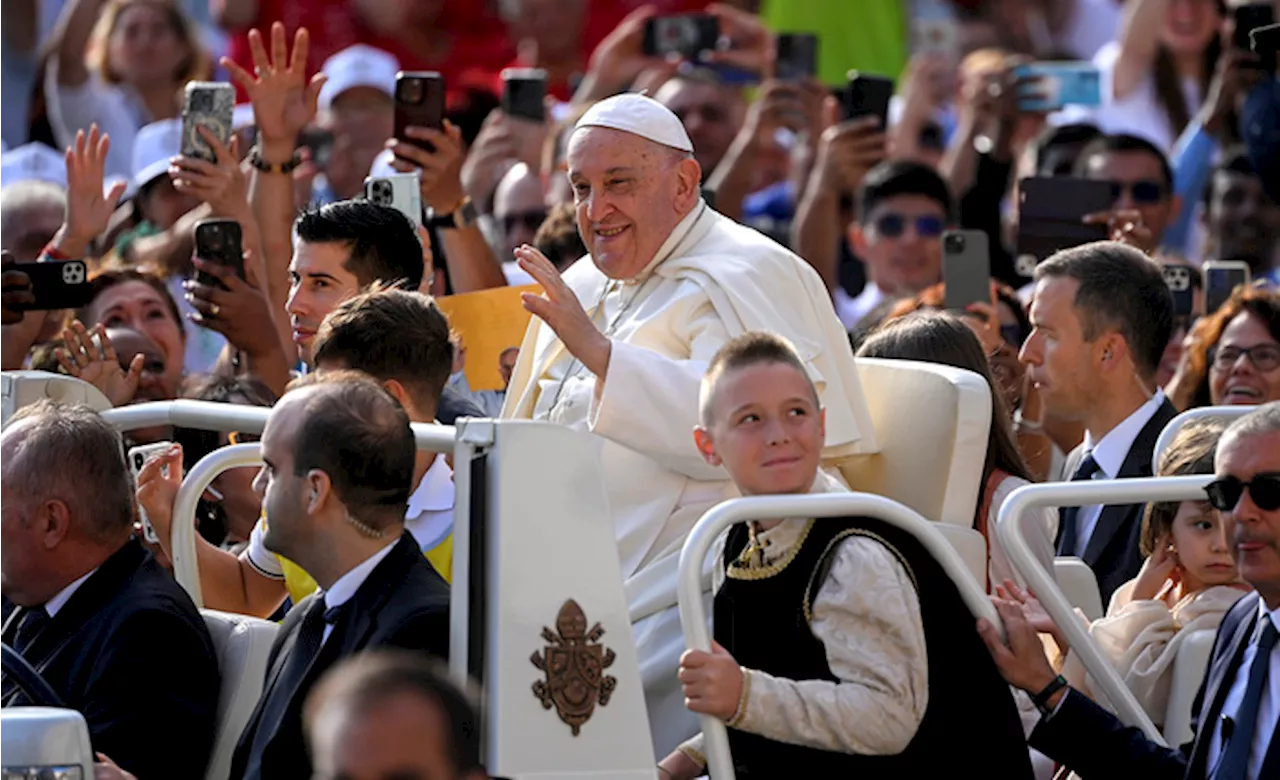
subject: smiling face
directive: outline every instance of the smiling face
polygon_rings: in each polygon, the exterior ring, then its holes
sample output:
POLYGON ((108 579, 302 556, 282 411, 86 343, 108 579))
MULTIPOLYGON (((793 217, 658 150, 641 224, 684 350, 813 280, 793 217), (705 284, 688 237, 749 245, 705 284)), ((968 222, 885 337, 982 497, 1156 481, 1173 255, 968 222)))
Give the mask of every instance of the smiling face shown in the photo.
POLYGON ((1216 0, 1171 0, 1168 5, 1160 35, 1160 43, 1175 56, 1201 53, 1217 35, 1221 21, 1216 0))
POLYGON ((697 163, 682 153, 627 132, 602 127, 587 127, 574 132, 570 140, 567 162, 569 179, 573 187, 577 223, 580 234, 598 268, 611 279, 631 279, 643 271, 676 226, 698 201, 701 171, 697 163))
MULTIPOLYGON (((1269 609, 1280 607, 1280 509, 1264 510, 1257 506, 1247 488, 1229 515, 1234 546, 1241 577, 1261 593, 1269 609)), ((1247 482, 1260 474, 1280 474, 1280 432, 1272 431, 1260 434, 1224 437, 1215 455, 1215 473, 1219 478, 1230 475, 1247 482)))
POLYGON ((177 74, 178 67, 189 53, 185 42, 161 3, 149 2, 134 2, 121 10, 107 40, 108 61, 110 69, 126 82, 139 87, 170 82, 177 74))
POLYGON ((359 293, 360 285, 356 275, 344 267, 350 256, 350 248, 344 243, 320 243, 298 240, 294 255, 290 264, 290 290, 285 309, 290 317, 293 340, 298 347, 300 360, 311 365, 311 346, 317 331, 324 318, 343 301, 359 293))
POLYGON ((1257 316, 1246 310, 1239 313, 1228 323, 1214 349, 1209 373, 1211 401, 1215 405, 1255 405, 1280 399, 1280 344, 1257 316), (1249 350, 1247 356, 1242 350, 1249 350))
MULTIPOLYGON (((163 387, 176 389, 181 383, 185 354, 185 337, 164 295, 146 282, 134 280, 119 283, 101 292, 86 309, 87 327, 101 323, 107 328, 129 328, 146 336, 159 350, 163 358, 164 372, 162 379, 163 387)), ((118 347, 118 353, 124 354, 118 347)))
POLYGON ((849 237, 859 255, 865 260, 871 280, 889 296, 913 295, 942 280, 942 265, 941 234, 947 223, 947 215, 942 205, 932 198, 919 194, 901 194, 884 199, 868 214, 861 225, 851 225, 849 237))
POLYGON ((825 439, 825 416, 809 378, 791 365, 766 361, 727 371, 716 379, 709 404, 706 425, 695 430, 695 442, 708 463, 725 467, 742 495, 808 493, 815 479, 825 439))

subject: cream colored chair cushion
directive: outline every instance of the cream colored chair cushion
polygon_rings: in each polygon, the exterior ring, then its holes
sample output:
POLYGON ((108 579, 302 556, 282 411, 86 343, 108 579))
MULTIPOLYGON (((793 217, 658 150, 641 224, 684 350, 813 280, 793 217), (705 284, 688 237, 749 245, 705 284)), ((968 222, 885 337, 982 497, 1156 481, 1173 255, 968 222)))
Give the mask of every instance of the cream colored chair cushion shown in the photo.
POLYGON ((236 744, 261 695, 271 646, 279 627, 276 623, 252 617, 206 609, 200 611, 215 645, 221 678, 214 748, 205 780, 227 780, 236 744))
POLYGON ((1217 631, 1206 629, 1195 631, 1183 638, 1173 665, 1173 676, 1164 720, 1163 735, 1170 746, 1182 745, 1194 737, 1191 726, 1193 702, 1196 694, 1204 679, 1217 631))
POLYGON ((1096 577, 1093 571, 1079 557, 1059 557, 1054 559, 1054 569, 1053 574, 1061 590, 1071 604, 1080 609, 1088 620, 1092 621, 1103 617, 1104 609, 1096 577))
POLYGON ((879 451, 872 455, 856 456, 838 465, 853 490, 880 494, 904 504, 929 519, 972 529, 978 504, 991 422, 991 396, 987 381, 976 373, 948 366, 913 361, 857 358, 859 377, 875 428, 879 451))

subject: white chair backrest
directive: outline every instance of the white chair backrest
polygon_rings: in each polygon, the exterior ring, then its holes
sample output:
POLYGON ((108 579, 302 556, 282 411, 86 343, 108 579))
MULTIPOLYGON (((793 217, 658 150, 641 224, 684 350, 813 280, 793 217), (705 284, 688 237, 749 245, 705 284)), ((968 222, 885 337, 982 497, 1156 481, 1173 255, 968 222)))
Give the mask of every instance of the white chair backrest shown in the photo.
POLYGON ((1228 423, 1254 410, 1254 406, 1244 406, 1235 405, 1229 406, 1200 407, 1187 410, 1181 413, 1167 423, 1160 433, 1153 451, 1152 474, 1158 473, 1159 462, 1164 452, 1180 430, 1188 424, 1199 420, 1214 419, 1222 420, 1228 423))
POLYGON ((96 411, 111 409, 111 403, 96 387, 78 378, 49 372, 24 370, 20 371, 4 371, 0 376, 0 395, 2 402, 0 409, 0 424, 7 424, 8 420, 18 409, 46 398, 62 404, 86 404, 96 411))
POLYGON ((987 541, 978 530, 947 523, 938 523, 936 528, 956 552, 977 583, 985 585, 988 573, 987 541))
POLYGON ((271 646, 279 627, 276 623, 252 617, 212 610, 200 610, 213 639, 221 678, 214 748, 204 780, 228 780, 233 755, 237 742, 261 695, 271 646))
POLYGON ((1054 560, 1054 575, 1059 587, 1071 605, 1081 610, 1088 620, 1092 621, 1100 618, 1105 614, 1096 575, 1079 557, 1059 557, 1054 560))
POLYGON ((1204 679, 1217 630, 1203 629, 1190 632, 1181 641, 1173 666, 1171 686, 1164 719, 1163 733, 1169 745, 1181 745, 1189 741, 1194 736, 1191 726, 1194 698, 1204 679))
POLYGON ((885 496, 906 505, 928 519, 971 528, 978 503, 991 422, 991 397, 988 383, 978 374, 948 366, 913 361, 858 358, 859 379, 875 428, 879 451, 875 454, 855 456, 839 464, 841 472, 854 490, 885 496))

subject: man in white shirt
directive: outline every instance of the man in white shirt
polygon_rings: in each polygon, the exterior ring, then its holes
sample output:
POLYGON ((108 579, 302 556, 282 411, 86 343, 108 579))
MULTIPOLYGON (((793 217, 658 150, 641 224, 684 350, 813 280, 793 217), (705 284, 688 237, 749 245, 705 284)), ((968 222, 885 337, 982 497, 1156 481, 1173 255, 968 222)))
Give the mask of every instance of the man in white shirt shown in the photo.
POLYGON ((579 229, 591 253, 560 275, 547 258, 531 246, 517 249, 519 263, 541 283, 547 296, 525 295, 525 307, 535 315, 521 345, 502 417, 554 422, 596 436, 605 477, 656 753, 663 756, 696 731, 696 719, 685 709, 675 671, 684 645, 677 614, 675 581, 681 545, 697 519, 714 504, 734 494, 724 470, 704 463, 688 435, 698 420, 698 390, 709 359, 729 339, 748 330, 771 330, 795 344, 828 409, 824 466, 865 449, 873 435, 847 336, 835 315, 826 286, 810 265, 773 241, 714 212, 700 197, 701 172, 685 129, 673 112, 646 96, 626 94, 598 102, 583 115, 570 135, 567 161, 579 229))
MULTIPOLYGON (((1030 316, 1033 328, 1020 356, 1040 392, 1048 417, 1083 423, 1086 432, 1084 442, 1069 454, 1064 472, 1074 479, 1107 479, 1151 476, 1154 445, 1163 427, 1178 413, 1153 381, 1172 327, 1172 301, 1159 266, 1136 249, 1113 242, 1096 242, 1060 252, 1038 266, 1030 316)), ((1137 575, 1143 561, 1138 543, 1143 505, 1102 506, 1062 508, 1056 554, 1080 557, 1095 571, 1104 605, 1118 587, 1137 575)))
POLYGON ((272 648, 263 695, 237 744, 231 777, 312 778, 302 730, 302 709, 307 695, 321 674, 340 659, 370 647, 397 646, 444 658, 448 647, 448 586, 423 558, 413 537, 404 530, 404 518, 413 478, 416 449, 408 417, 390 393, 373 380, 355 372, 330 372, 306 379, 273 408, 261 441, 264 466, 253 483, 267 513, 266 546, 304 567, 321 588, 297 604, 285 620, 272 648))
POLYGON ((851 298, 838 286, 835 292, 836 309, 846 328, 852 329, 884 302, 913 295, 942 280, 940 237, 951 221, 952 202, 948 186, 931 167, 901 160, 882 163, 868 172, 859 191, 857 220, 848 227, 848 241, 867 268, 867 283, 860 295, 851 298))
POLYGON ((1158 780, 1258 780, 1280 776, 1280 740, 1276 739, 1280 722, 1280 545, 1280 402, 1271 402, 1235 422, 1222 434, 1215 455, 1216 480, 1205 488, 1206 498, 1228 521, 1242 578, 1256 590, 1235 603, 1221 623, 1193 714, 1194 739, 1177 750, 1150 743, 1139 729, 1122 725, 1115 716, 1064 684, 1048 663, 1041 644, 1016 603, 996 602, 1008 637, 1006 644, 989 624, 979 620, 979 628, 1006 681, 1030 693, 1044 715, 1030 736, 1030 744, 1084 777, 1140 777, 1158 780))

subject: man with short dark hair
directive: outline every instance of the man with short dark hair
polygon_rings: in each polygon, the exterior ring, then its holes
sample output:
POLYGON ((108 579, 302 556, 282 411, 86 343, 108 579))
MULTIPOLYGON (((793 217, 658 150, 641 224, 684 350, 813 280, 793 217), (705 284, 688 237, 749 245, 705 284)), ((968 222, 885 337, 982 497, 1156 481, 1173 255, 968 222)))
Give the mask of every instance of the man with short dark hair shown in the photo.
MULTIPOLYGON (((211 637, 192 600, 132 535, 135 516, 132 485, 119 433, 93 411, 84 406, 60 406, 46 400, 17 411, 0 437, 3 508, 0 523, 0 579, 7 612, 3 640, 27 659, 69 707, 85 715, 94 748, 140 779, 203 776, 212 749, 219 692, 217 660, 211 637)), ((33 703, 5 681, 3 706, 33 703)))
MULTIPOLYGON (((1084 424, 1084 442, 1069 454, 1064 472, 1074 479, 1151 477, 1152 451, 1161 429, 1178 413, 1154 382, 1172 327, 1172 301, 1159 266, 1136 249, 1114 242, 1097 242, 1058 252, 1036 268, 1034 294, 1029 316, 1034 329, 1023 346, 1020 359, 1028 365, 1028 375, 1039 390, 1048 417, 1084 424)), ((1080 557, 1095 571, 1104 604, 1121 584, 1136 576, 1143 560, 1138 545, 1142 505, 1063 507, 1057 544, 1059 555, 1080 557)))
POLYGON ((859 195, 857 221, 847 227, 850 244, 866 266, 868 282, 857 298, 850 298, 838 286, 835 291, 835 303, 838 314, 847 328, 854 328, 875 309, 888 300, 914 295, 942 280, 940 237, 952 220, 952 200, 947 184, 932 168, 915 162, 887 161, 869 171, 863 181, 859 195))
POLYGON ((362 654, 343 662, 326 674, 309 698, 304 713, 306 731, 317 780, 388 780, 392 779, 481 780, 487 777, 481 762, 479 713, 470 698, 450 682, 444 670, 427 660, 407 653, 379 651, 362 654))
POLYGON ((1273 282, 1280 283, 1280 205, 1270 197, 1244 149, 1237 147, 1225 151, 1212 173, 1203 192, 1203 219, 1206 230, 1205 258, 1209 260, 1241 260, 1250 264, 1254 277, 1270 276, 1273 282))
POLYGON ((1140 214, 1144 225, 1150 230, 1155 244, 1159 245, 1162 235, 1182 207, 1181 200, 1174 192, 1173 174, 1168 159, 1160 149, 1145 139, 1128 134, 1100 135, 1085 146, 1075 164, 1076 175, 1095 180, 1106 180, 1112 183, 1114 211, 1135 210, 1140 214))
POLYGON ((654 98, 672 111, 681 120, 693 143, 695 158, 701 167, 705 178, 711 175, 725 156, 745 118, 747 104, 740 89, 723 83, 714 71, 704 68, 698 68, 669 79, 654 93, 654 98))
POLYGON ((444 658, 448 647, 448 586, 425 560, 403 523, 414 470, 415 444, 407 415, 394 398, 373 380, 354 371, 306 378, 273 408, 261 441, 264 465, 253 483, 267 514, 265 545, 307 570, 321 589, 299 602, 287 616, 272 649, 263 695, 237 746, 231 776, 249 778, 310 778, 312 774, 303 740, 301 714, 305 698, 321 674, 340 659, 372 646, 397 646, 444 658))

